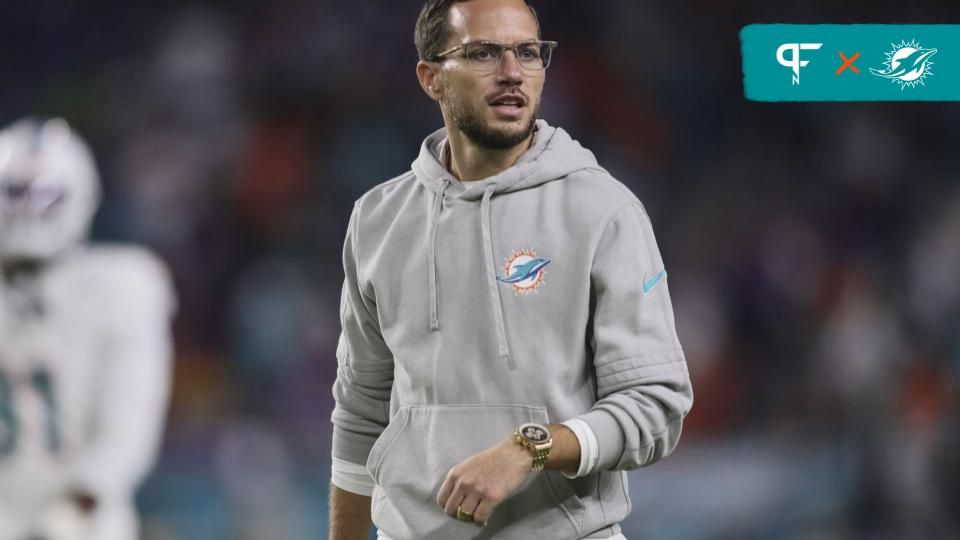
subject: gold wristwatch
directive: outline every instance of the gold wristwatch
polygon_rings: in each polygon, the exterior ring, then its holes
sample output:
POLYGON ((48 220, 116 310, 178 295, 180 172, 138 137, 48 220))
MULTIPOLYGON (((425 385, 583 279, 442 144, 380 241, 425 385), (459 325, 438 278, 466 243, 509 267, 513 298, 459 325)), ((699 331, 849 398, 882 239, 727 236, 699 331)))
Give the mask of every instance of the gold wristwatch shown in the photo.
POLYGON ((536 471, 542 470, 547 461, 552 445, 552 437, 549 431, 545 426, 534 423, 524 423, 513 434, 516 442, 531 452, 533 459, 531 470, 536 471))

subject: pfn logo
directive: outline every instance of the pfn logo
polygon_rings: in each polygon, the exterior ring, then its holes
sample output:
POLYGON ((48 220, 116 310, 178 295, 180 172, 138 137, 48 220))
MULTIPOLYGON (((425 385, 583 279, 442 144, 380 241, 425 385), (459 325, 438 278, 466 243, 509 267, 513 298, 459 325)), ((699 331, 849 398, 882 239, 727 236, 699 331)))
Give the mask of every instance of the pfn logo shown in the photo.
POLYGON ((808 65, 809 61, 800 59, 800 50, 816 50, 821 49, 822 43, 784 43, 777 49, 777 60, 782 66, 791 68, 794 74, 792 80, 792 85, 799 85, 800 81, 800 69, 808 65), (792 53, 789 59, 784 56, 787 51, 792 53))

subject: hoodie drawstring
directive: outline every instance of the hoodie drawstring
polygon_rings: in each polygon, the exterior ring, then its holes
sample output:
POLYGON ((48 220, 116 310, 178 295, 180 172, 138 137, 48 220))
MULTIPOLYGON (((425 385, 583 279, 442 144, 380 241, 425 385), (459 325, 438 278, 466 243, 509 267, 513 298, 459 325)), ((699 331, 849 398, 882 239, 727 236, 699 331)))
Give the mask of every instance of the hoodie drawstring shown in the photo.
POLYGON ((499 357, 507 359, 509 369, 515 369, 515 365, 507 344, 502 302, 500 294, 500 289, 497 279, 497 272, 494 262, 495 255, 493 251, 491 235, 491 220, 490 199, 497 185, 492 183, 485 189, 481 204, 481 223, 486 263, 487 261, 488 289, 490 294, 493 316, 496 322, 499 357))
MULTIPOLYGON (((480 216, 483 240, 484 256, 486 263, 486 273, 488 277, 488 292, 491 300, 492 312, 496 325, 499 357, 507 359, 509 370, 517 368, 508 348, 500 289, 497 279, 497 270, 493 262, 495 257, 493 250, 491 231, 492 214, 490 204, 491 196, 496 188, 496 184, 492 184, 485 189, 481 203, 480 216)), ((436 258, 436 239, 439 217, 445 193, 451 182, 445 179, 441 188, 436 192, 432 208, 428 253, 430 327, 433 332, 439 329, 437 282, 438 274, 436 258)))
POLYGON ((449 179, 444 179, 442 187, 436 192, 431 213, 431 229, 429 238, 428 255, 429 295, 430 323, 430 327, 432 331, 440 329, 438 314, 437 273, 438 271, 436 261, 436 237, 440 212, 446 189, 449 187, 450 183, 449 179))

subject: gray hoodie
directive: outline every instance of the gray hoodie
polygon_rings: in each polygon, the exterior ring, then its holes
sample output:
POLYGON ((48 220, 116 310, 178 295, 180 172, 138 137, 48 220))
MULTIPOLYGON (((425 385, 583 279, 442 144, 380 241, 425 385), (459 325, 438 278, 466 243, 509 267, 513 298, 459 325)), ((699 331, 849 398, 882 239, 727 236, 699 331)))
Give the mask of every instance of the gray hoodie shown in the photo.
POLYGON ((342 332, 337 352, 333 444, 333 457, 365 466, 375 482, 371 511, 376 527, 395 540, 482 538, 513 539, 571 539, 612 535, 631 508, 625 471, 654 463, 674 450, 693 397, 685 361, 676 333, 663 265, 648 217, 635 195, 598 165, 593 155, 563 131, 540 120, 531 148, 511 168, 484 180, 462 183, 451 175, 439 157, 447 139, 443 129, 427 137, 411 171, 372 189, 355 203, 344 247, 345 278, 341 304, 342 332), (523 422, 556 423, 573 418, 584 420, 597 436, 600 462, 596 471, 572 480, 555 471, 532 472, 518 491, 496 508, 484 529, 449 518, 435 500, 448 471, 466 458, 499 442, 523 422))

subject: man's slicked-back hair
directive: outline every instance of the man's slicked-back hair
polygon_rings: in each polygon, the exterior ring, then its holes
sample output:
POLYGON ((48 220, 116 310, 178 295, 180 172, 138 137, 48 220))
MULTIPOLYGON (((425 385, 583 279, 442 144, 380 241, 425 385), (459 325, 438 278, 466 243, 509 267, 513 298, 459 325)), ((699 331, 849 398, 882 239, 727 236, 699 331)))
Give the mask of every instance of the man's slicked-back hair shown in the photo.
MULTIPOLYGON (((449 11, 453 4, 469 0, 427 0, 420 13, 415 28, 414 40, 420 60, 433 60, 443 51, 451 33, 447 20, 449 11)), ((537 24, 537 31, 539 37, 539 21, 535 10, 528 0, 524 0, 537 24)))

